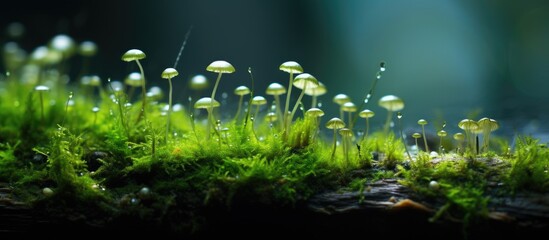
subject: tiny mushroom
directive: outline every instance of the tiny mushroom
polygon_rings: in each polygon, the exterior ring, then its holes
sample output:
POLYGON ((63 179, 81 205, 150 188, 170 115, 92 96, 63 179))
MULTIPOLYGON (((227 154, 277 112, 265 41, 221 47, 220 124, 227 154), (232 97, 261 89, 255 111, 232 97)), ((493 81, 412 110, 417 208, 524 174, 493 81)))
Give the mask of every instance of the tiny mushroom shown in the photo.
POLYGON ((176 69, 172 68, 167 68, 161 73, 161 77, 168 80, 169 84, 169 95, 168 112, 166 130, 166 139, 167 141, 170 129, 170 121, 172 109, 172 91, 173 93, 172 83, 171 79, 176 76, 178 76, 178 72, 176 69))
POLYGON ((348 112, 348 128, 352 130, 353 129, 352 120, 352 113, 357 111, 357 109, 356 105, 352 102, 345 102, 341 108, 344 112, 348 112))
POLYGON ((286 99, 284 111, 284 120, 283 118, 284 126, 284 131, 286 137, 288 135, 287 130, 286 132, 289 123, 288 122, 288 117, 289 105, 291 94, 292 88, 292 84, 294 80, 293 75, 303 73, 303 69, 300 64, 294 61, 286 61, 279 66, 279 70, 289 73, 289 82, 288 93, 286 97, 286 99))
POLYGON ((365 109, 359 113, 359 116, 366 119, 366 129, 364 134, 362 138, 363 139, 368 135, 369 131, 369 118, 371 118, 375 116, 375 113, 372 111, 368 109, 365 109))
POLYGON ((317 108, 311 108, 305 112, 306 117, 312 118, 316 127, 316 130, 313 135, 312 138, 314 140, 316 136, 316 133, 318 130, 320 122, 319 122, 318 118, 322 117, 325 113, 321 109, 317 108))
POLYGON ((298 107, 301 102, 302 97, 304 96, 305 90, 309 87, 314 87, 318 86, 318 81, 313 75, 306 73, 302 73, 295 77, 293 84, 296 88, 302 89, 302 91, 296 102, 292 111, 289 118, 289 122, 291 122, 295 113, 296 112, 298 107))
POLYGON ((231 73, 235 72, 235 68, 229 63, 225 61, 221 60, 218 60, 211 63, 211 64, 207 66, 206 70, 212 72, 218 73, 218 77, 217 78, 211 95, 211 99, 215 99, 215 96, 218 85, 220 80, 223 73, 231 73))
POLYGON ((462 147, 462 142, 464 141, 465 137, 466 136, 462 133, 460 132, 453 134, 453 138, 458 142, 458 144, 456 152, 459 153, 462 147))
POLYGON ((352 101, 348 95, 344 94, 336 94, 338 95, 334 96, 333 101, 334 102, 340 106, 340 119, 344 120, 344 113, 342 108, 344 103, 352 101))
POLYGON ((499 124, 496 120, 485 117, 481 118, 478 122, 479 130, 481 130, 483 135, 483 145, 482 147, 483 151, 488 151, 489 145, 489 140, 491 132, 495 131, 499 128, 499 124))
POLYGON ((317 107, 317 97, 323 95, 327 93, 327 89, 325 85, 323 83, 319 82, 318 82, 318 86, 314 87, 307 88, 305 91, 305 94, 311 96, 312 96, 312 103, 311 107, 317 107))
POLYGON ((339 128, 339 133, 342 137, 343 149, 345 160, 345 164, 348 164, 349 160, 350 142, 353 135, 353 133, 351 129, 347 128, 341 128, 340 130, 339 128))
POLYGON ((393 112, 402 110, 404 107, 404 101, 398 97, 394 95, 388 95, 384 96, 379 100, 378 105, 384 108, 388 111, 388 116, 385 125, 384 130, 385 128, 385 132, 387 132, 390 126, 391 121, 393 112))
POLYGON ((429 123, 424 119, 419 119, 418 122, 418 124, 422 126, 422 131, 424 143, 425 151, 428 152, 429 152, 429 149, 427 143, 425 131, 425 127, 424 126, 429 123))
POLYGON ((239 96, 239 101, 237 111, 234 118, 235 120, 239 117, 241 110, 244 95, 248 95, 251 92, 249 88, 245 86, 239 86, 234 90, 234 94, 239 96))
POLYGON ((337 118, 331 118, 326 124, 326 128, 331 129, 333 129, 333 148, 331 156, 332 160, 334 158, 337 142, 337 130, 345 127, 345 124, 341 119, 337 118))
POLYGON ((44 108, 43 92, 49 91, 50 89, 50 88, 44 85, 39 85, 37 86, 33 89, 39 93, 39 94, 41 109, 41 119, 43 123, 45 119, 44 108))
POLYGON ((257 118, 259 111, 260 106, 267 104, 267 100, 262 96, 254 96, 251 101, 251 104, 256 106, 256 108, 255 112, 253 116, 255 118, 257 118))
POLYGON ((280 98, 279 96, 286 93, 286 88, 282 85, 278 83, 272 83, 267 87, 266 91, 266 95, 273 95, 273 96, 275 100, 276 108, 276 113, 278 116, 280 127, 282 127, 283 123, 283 118, 280 106, 280 98))
POLYGON ((443 150, 444 150, 442 142, 443 142, 443 138, 447 136, 447 132, 445 130, 441 130, 437 132, 437 134, 440 138, 439 147, 440 152, 438 152, 442 155, 443 154, 443 150))
POLYGON ((144 71, 142 66, 139 60, 146 58, 146 56, 144 52, 138 49, 130 49, 122 55, 121 59, 124 61, 128 62, 135 61, 138 66, 139 67, 142 79, 141 83, 142 89, 142 108, 138 117, 138 121, 143 117, 144 117, 146 105, 146 83, 144 71))
POLYGON ((220 105, 220 103, 214 99, 212 99, 208 97, 204 97, 195 102, 194 107, 196 109, 206 109, 208 114, 208 119, 209 123, 207 125, 207 135, 209 139, 210 131, 210 125, 214 125, 214 121, 212 112, 213 108, 221 106, 220 105))
POLYGON ((78 50, 80 55, 84 56, 85 57, 90 57, 94 56, 97 52, 97 46, 94 42, 90 41, 84 41, 80 43, 78 50))
POLYGON ((479 127, 477 122, 473 120, 469 119, 462 119, 458 124, 459 128, 464 130, 465 132, 469 147, 473 154, 476 154, 477 151, 476 146, 476 138, 474 135, 474 133, 478 128, 479 127))
POLYGON ((418 141, 417 139, 421 138, 422 135, 419 133, 416 132, 412 134, 412 136, 415 140, 415 141, 416 148, 419 152, 418 141))
POLYGON ((209 83, 207 78, 203 75, 201 74, 199 74, 192 77, 189 82, 189 88, 193 90, 203 90, 209 87, 209 83))

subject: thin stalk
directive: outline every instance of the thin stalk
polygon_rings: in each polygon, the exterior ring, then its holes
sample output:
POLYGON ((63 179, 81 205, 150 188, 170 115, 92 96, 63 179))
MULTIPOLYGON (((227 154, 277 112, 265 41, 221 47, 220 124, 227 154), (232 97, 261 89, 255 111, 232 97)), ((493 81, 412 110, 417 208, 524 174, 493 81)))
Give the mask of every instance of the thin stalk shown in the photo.
POLYGON ((141 110, 139 114, 137 119, 137 123, 143 118, 147 119, 146 118, 145 114, 146 110, 146 84, 144 71, 142 66, 139 60, 135 60, 140 70, 141 75, 142 79, 142 105, 141 110))
POLYGON ((412 161, 412 158, 408 150, 403 134, 403 130, 401 122, 401 118, 402 116, 400 112, 399 111, 398 116, 399 128, 401 139, 404 145, 405 150, 410 161, 412 161))
POLYGON ((216 98, 214 98, 216 93, 217 88, 222 74, 223 73, 219 72, 217 77, 216 82, 213 89, 211 97, 212 101, 211 104, 211 108, 213 108, 213 102, 214 104, 213 100, 216 98))
POLYGON ((349 129, 352 130, 353 128, 352 116, 352 112, 350 111, 349 110, 348 115, 349 129))
POLYGON ((363 136, 361 141, 363 141, 367 136, 369 132, 369 118, 366 118, 366 127, 365 134, 363 136))
POLYGON ((302 97, 303 97, 307 87, 308 83, 309 82, 305 82, 304 88, 303 88, 301 93, 295 105, 294 106, 294 107, 290 115, 289 120, 291 122, 296 111, 298 107, 301 102, 302 97))
POLYGON ((430 152, 428 147, 425 133, 424 125, 422 125, 422 131, 424 144, 426 152, 428 153, 430 152))
POLYGON ((169 102, 167 118, 166 134, 166 138, 165 139, 166 143, 167 143, 170 130, 170 123, 172 108, 172 94, 173 90, 172 87, 172 83, 171 78, 168 78, 169 84, 169 102))
POLYGON ((44 123, 45 121, 44 107, 43 100, 43 95, 41 91, 40 90, 39 94, 41 109, 41 122, 44 123))
POLYGON ((252 73, 252 69, 250 66, 248 69, 249 76, 250 74, 251 82, 250 99, 249 98, 248 103, 246 115, 244 121, 244 129, 247 125, 247 124, 249 116, 251 109, 251 103, 254 96, 254 78, 252 73))
POLYGON ((234 121, 236 121, 237 120, 239 116, 241 111, 241 107, 243 102, 243 95, 240 95, 239 100, 237 111, 233 120, 234 121))
POLYGON ((392 111, 388 111, 388 113, 386 121, 384 127, 384 132, 387 133, 388 133, 389 128, 392 118, 392 113, 393 113, 392 111))
POLYGON ((332 161, 334 158, 336 149, 337 139, 337 133, 335 128, 334 127, 333 138, 333 147, 331 157, 332 161))
MULTIPOLYGON (((357 108, 360 109, 364 109, 366 104, 367 104, 372 96, 373 96, 375 88, 376 88, 378 80, 381 78, 381 74, 382 73, 378 72, 379 75, 375 78, 369 91, 364 98, 364 99, 361 103, 361 105, 357 108)), ((358 114, 354 116, 353 123, 356 122, 358 115, 358 114)))
POLYGON ((279 95, 274 95, 276 107, 276 113, 277 117, 279 120, 279 127, 282 128, 284 123, 283 120, 283 116, 280 107, 280 99, 279 95))
POLYGON ((290 72, 289 75, 289 80, 288 93, 286 97, 286 99, 284 111, 284 120, 283 118, 284 124, 284 133, 285 139, 288 135, 288 129, 287 129, 289 125, 288 120, 288 116, 289 104, 292 90, 293 82, 293 72, 290 72))

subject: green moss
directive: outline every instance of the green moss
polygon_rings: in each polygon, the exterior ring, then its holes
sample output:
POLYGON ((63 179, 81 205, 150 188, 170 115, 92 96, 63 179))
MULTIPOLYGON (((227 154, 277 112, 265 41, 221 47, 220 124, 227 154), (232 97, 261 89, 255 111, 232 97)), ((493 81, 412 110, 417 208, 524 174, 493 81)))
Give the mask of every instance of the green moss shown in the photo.
MULTIPOLYGON (((498 145, 499 149, 478 154, 469 149, 459 154, 448 137, 442 141, 445 151, 443 156, 433 157, 422 151, 405 158, 405 144, 391 131, 370 132, 367 137, 348 135, 346 150, 339 135, 335 147, 331 139, 333 133, 325 134, 317 117, 297 117, 278 126, 256 116, 252 120, 249 105, 246 113, 238 117, 223 105, 213 112, 220 121, 210 124, 205 113, 190 108, 171 112, 171 131, 166 130, 166 114, 164 99, 158 95, 146 97, 132 101, 123 90, 114 90, 110 81, 106 87, 100 87, 97 95, 90 94, 86 86, 65 84, 61 73, 53 68, 49 71, 42 70, 43 79, 34 82, 18 81, 25 78, 23 68, 0 81, 0 160, 0 181, 13 185, 15 197, 47 211, 61 213, 65 209, 87 214, 107 216, 112 219, 140 219, 152 224, 167 224, 181 231, 189 231, 208 223, 207 210, 224 211, 239 206, 271 206, 292 208, 306 202, 311 196, 324 191, 366 191, 367 184, 383 179, 396 179, 422 196, 445 202, 433 219, 440 219, 448 213, 468 222, 485 216, 489 199, 487 193, 497 192, 503 194, 527 190, 543 192, 549 190, 549 149, 534 138, 520 137, 513 153, 504 138, 491 137, 492 146, 498 145), (44 93, 44 118, 41 117, 41 105, 33 88, 39 84, 48 84, 50 91, 44 93), (505 183, 494 192, 491 182, 505 183), (42 194, 42 188, 53 189, 53 194, 42 194), (441 188, 428 187, 431 181, 439 183, 441 188), (151 190, 145 195, 140 191, 144 188, 151 190)), ((371 99, 377 79, 365 100, 371 99)), ((267 114, 258 108, 258 116, 267 114)))
POLYGON ((509 159, 511 166, 507 174, 506 181, 514 192, 520 189, 525 189, 543 192, 549 191, 549 149, 546 144, 540 144, 539 140, 528 137, 517 138, 517 144, 514 156, 509 159))

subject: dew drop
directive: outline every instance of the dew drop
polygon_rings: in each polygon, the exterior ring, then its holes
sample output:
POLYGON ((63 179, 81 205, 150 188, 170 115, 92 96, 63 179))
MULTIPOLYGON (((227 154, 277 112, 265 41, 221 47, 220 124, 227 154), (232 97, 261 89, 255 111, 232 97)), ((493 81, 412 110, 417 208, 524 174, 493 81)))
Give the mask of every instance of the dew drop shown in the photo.
POLYGON ((386 64, 383 60, 381 63, 380 61, 380 71, 383 72, 386 70, 386 64))
POLYGON ((382 75, 381 72, 377 72, 376 74, 376 78, 379 79, 380 79, 382 75))
POLYGON ((402 113, 400 112, 397 113, 397 118, 400 119, 402 118, 402 113))
POLYGON ((70 93, 69 91, 69 99, 72 99, 74 94, 73 94, 72 90, 70 93))
POLYGON ((364 101, 364 103, 368 103, 372 95, 369 93, 368 93, 364 101))

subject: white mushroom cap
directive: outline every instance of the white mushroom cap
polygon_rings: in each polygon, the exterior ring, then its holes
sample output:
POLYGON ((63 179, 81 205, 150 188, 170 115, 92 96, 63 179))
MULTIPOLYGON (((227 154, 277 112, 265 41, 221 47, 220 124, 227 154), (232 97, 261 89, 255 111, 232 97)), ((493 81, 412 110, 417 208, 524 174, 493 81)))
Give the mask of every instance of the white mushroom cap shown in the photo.
POLYGON ((251 99, 251 104, 254 105, 264 105, 268 102, 267 101, 263 96, 254 96, 252 100, 251 99))
POLYGON ((331 129, 340 129, 345 127, 345 123, 339 118, 336 117, 329 120, 326 124, 326 128, 331 129))
POLYGON ((282 63, 279 67, 280 70, 285 72, 292 73, 303 73, 303 68, 297 62, 293 61, 289 61, 282 63))
POLYGON ((125 84, 129 86, 136 87, 141 86, 143 80, 140 73, 136 72, 132 72, 125 78, 124 83, 125 84))
POLYGON ((343 104, 342 109, 343 111, 348 112, 356 112, 357 110, 357 108, 355 104, 351 102, 347 102, 343 104))
POLYGON ((246 95, 251 93, 249 92, 251 92, 249 88, 245 86, 241 86, 237 87, 234 91, 234 94, 241 96, 246 95))
POLYGON ((306 73, 302 73, 295 77, 293 84, 296 88, 303 89, 304 89, 306 85, 308 89, 310 87, 314 87, 318 86, 318 81, 315 77, 310 74, 306 73))
POLYGON ((351 100, 349 96, 345 94, 336 94, 338 95, 334 96, 333 100, 336 104, 341 105, 342 105, 347 102, 350 102, 351 100))
POLYGON ((359 116, 362 118, 370 118, 376 115, 375 114, 373 111, 372 111, 368 109, 365 109, 359 113, 359 116))
POLYGON ((388 110, 389 111, 398 111, 403 109, 404 108, 404 104, 403 100, 398 97, 394 95, 386 95, 380 99, 378 103, 379 105, 380 106, 388 110))
POLYGON ((178 71, 176 69, 172 68, 167 68, 161 73, 161 77, 165 79, 170 79, 176 76, 178 76, 178 71))
POLYGON ((308 116, 316 117, 320 117, 324 115, 324 113, 321 109, 317 108, 309 108, 311 109, 307 110, 305 114, 308 116))
POLYGON ((189 83, 189 87, 194 90, 201 90, 205 89, 209 87, 209 83, 207 78, 203 75, 201 74, 197 74, 190 79, 189 83))
POLYGON ((131 49, 122 55, 121 59, 124 61, 129 62, 131 61, 144 59, 146 56, 144 52, 138 49, 131 49))
MULTIPOLYGON (((208 109, 212 107, 212 99, 208 97, 204 97, 202 98, 201 98, 194 104, 194 108, 201 109, 208 109)), ((213 107, 219 107, 220 105, 220 103, 214 99, 213 100, 213 107)))
POLYGON ((272 83, 267 87, 266 94, 271 95, 281 95, 286 93, 286 88, 282 85, 278 83, 272 83))
POLYGON ((318 85, 315 87, 310 87, 310 84, 305 91, 305 94, 311 96, 319 96, 323 95, 327 92, 327 88, 326 87, 323 83, 319 82, 318 81, 318 85))
POLYGON ((235 72, 235 68, 229 63, 225 61, 221 60, 218 60, 211 63, 211 64, 207 66, 206 70, 211 72, 222 73, 231 73, 235 72))

